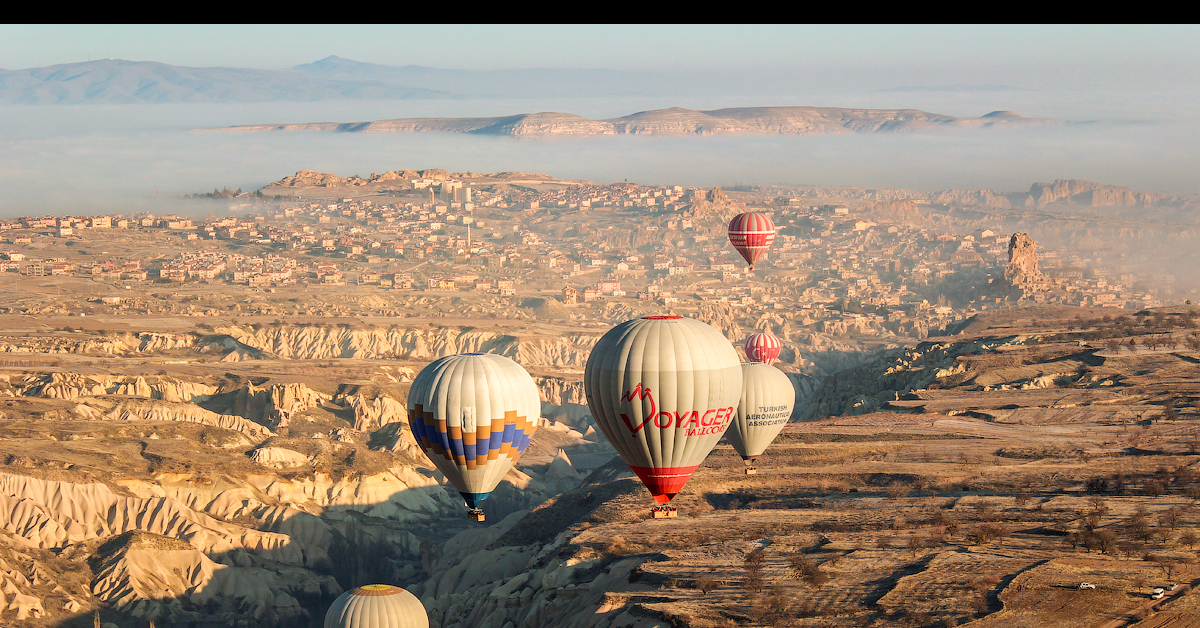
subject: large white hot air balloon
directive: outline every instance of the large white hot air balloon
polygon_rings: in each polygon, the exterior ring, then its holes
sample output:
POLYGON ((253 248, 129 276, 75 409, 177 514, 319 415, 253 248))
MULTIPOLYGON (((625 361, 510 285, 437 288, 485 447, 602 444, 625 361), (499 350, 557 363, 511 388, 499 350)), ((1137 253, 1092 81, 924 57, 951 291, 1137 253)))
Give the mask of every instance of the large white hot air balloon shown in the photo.
POLYGON ((755 472, 753 463, 775 439, 789 420, 795 403, 795 390, 788 377, 778 369, 766 363, 746 363, 741 365, 743 379, 740 402, 734 420, 725 436, 746 463, 747 475, 755 472))
MULTIPOLYGON (((677 494, 722 436, 732 420, 741 391, 742 378, 737 354, 728 340, 719 331, 702 322, 677 316, 648 316, 619 324, 604 335, 591 351, 585 369, 584 382, 588 405, 600 430, 649 490, 656 501, 665 505, 677 494)), ((674 514, 674 508, 658 508, 654 516, 674 514)))
POLYGON ((404 589, 390 585, 372 584, 359 587, 344 593, 335 600, 325 615, 324 628, 429 628, 429 622, 426 610, 418 598, 404 589))
POLYGON ((408 417, 416 440, 434 464, 460 493, 470 510, 468 516, 477 521, 485 520, 479 504, 491 493, 521 455, 533 437, 540 414, 540 397, 536 386, 529 374, 513 360, 494 354, 472 353, 444 357, 426 366, 414 379, 407 400, 408 417))

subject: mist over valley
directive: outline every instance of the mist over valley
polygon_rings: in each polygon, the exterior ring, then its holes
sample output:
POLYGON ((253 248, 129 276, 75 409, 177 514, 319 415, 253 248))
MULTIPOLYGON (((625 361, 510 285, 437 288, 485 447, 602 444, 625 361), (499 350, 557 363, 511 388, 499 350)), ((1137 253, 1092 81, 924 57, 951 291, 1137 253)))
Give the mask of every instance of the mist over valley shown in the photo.
POLYGON ((0 26, 0 75, 0 624, 48 628, 377 628, 393 628, 1164 627, 1200 627, 1200 185, 1200 97, 1192 79, 1194 27, 764 26, 296 25, 0 26))

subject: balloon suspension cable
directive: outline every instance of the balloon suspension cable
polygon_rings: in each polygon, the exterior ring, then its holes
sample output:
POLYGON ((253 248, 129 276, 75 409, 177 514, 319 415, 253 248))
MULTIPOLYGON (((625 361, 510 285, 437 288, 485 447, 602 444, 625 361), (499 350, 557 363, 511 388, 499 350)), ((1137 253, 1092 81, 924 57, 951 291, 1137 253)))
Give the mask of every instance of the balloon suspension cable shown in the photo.
POLYGON ((665 518, 678 518, 678 511, 676 507, 669 505, 655 506, 651 510, 651 516, 656 519, 665 518))
POLYGON ((483 510, 479 508, 473 508, 468 511, 467 516, 470 520, 477 522, 485 522, 485 515, 483 510))

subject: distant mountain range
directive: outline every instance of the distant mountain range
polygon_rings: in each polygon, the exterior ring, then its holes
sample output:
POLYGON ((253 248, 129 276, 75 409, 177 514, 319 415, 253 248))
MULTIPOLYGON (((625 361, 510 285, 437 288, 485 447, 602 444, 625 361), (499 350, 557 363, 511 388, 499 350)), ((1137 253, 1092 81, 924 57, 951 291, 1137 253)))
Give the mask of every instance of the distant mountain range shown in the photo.
POLYGON ((143 103, 201 103, 370 99, 444 98, 453 96, 442 91, 361 78, 356 80, 331 78, 294 70, 264 70, 233 68, 188 68, 153 62, 141 62, 108 59, 13 71, 0 70, 0 103, 12 104, 143 103))
MULTIPOLYGON (((0 70, 0 104, 40 104, 231 103, 286 101, 375 100, 465 98, 545 98, 662 96, 679 97, 756 94, 760 96, 790 93, 788 86, 804 81, 801 75, 782 73, 640 72, 600 69, 564 69, 542 68, 480 71, 372 64, 332 56, 315 62, 280 70, 217 67, 199 68, 175 66, 156 62, 108 59, 17 70, 0 70)), ((1013 91, 1013 87, 953 85, 937 87, 903 87, 885 91, 1013 91)))
POLYGON ((198 68, 174 66, 156 62, 108 59, 19 70, 0 70, 0 104, 159 103, 225 103, 291 101, 418 99, 493 97, 523 98, 528 97, 613 96, 657 94, 684 88, 697 89, 684 78, 673 75, 597 69, 532 69, 481 71, 442 69, 417 66, 392 66, 364 63, 333 56, 315 62, 281 70, 268 70, 220 67, 198 68))
POLYGON ((465 118, 406 118, 362 122, 241 125, 212 130, 265 131, 315 131, 381 133, 440 132, 517 136, 665 135, 783 134, 790 135, 809 135, 887 132, 908 132, 950 128, 976 129, 1003 126, 1066 124, 1058 120, 1026 118, 1012 111, 997 111, 978 118, 962 118, 910 109, 854 109, 798 106, 794 107, 748 107, 701 111, 678 107, 640 112, 618 118, 594 120, 570 113, 547 112, 497 117, 465 118))

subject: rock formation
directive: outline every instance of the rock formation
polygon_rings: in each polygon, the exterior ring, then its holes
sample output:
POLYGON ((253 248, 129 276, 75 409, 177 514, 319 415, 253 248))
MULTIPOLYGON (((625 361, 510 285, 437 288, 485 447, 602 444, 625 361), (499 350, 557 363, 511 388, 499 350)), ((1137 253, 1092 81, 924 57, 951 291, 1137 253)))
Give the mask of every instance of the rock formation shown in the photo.
POLYGON ((1058 202, 1096 207, 1114 206, 1119 207, 1150 207, 1170 198, 1166 195, 1137 192, 1124 187, 1071 179, 1065 180, 1059 179, 1051 183, 1036 183, 1032 184, 1025 206, 1042 208, 1047 205, 1058 202))
POLYGON ((1060 125, 1064 121, 1026 118, 1014 112, 993 112, 978 118, 963 118, 911 109, 863 109, 794 106, 790 107, 746 107, 701 111, 677 107, 639 112, 618 118, 593 120, 571 113, 545 112, 495 117, 465 118, 405 118, 359 122, 244 125, 211 130, 270 131, 322 131, 379 133, 418 132, 443 132, 523 136, 569 135, 582 136, 625 134, 660 135, 776 134, 798 135, 928 131, 944 128, 977 129, 1001 126, 1060 125))
MULTIPOLYGON (((369 178, 354 176, 342 177, 337 175, 309 170, 298 171, 295 175, 289 176, 265 186, 267 188, 311 187, 339 187, 360 186, 375 183, 381 184, 399 182, 407 185, 415 179, 447 180, 452 174, 443 169, 429 169, 421 171, 406 169, 395 171, 388 171, 382 174, 372 173, 369 178)), ((330 130, 324 125, 299 125, 305 130, 330 130)), ((354 128, 349 130, 371 131, 365 128, 354 128)), ((376 133, 381 131, 375 128, 376 133)), ((347 130, 339 128, 336 130, 347 130)))
POLYGON ((1009 260, 1005 270, 1004 279, 1008 287, 1017 292, 1023 297, 1031 296, 1050 287, 1050 280, 1040 271, 1037 255, 1037 243, 1026 233, 1016 233, 1010 238, 1009 249, 1009 260))
POLYGON ((699 200, 684 210, 683 216, 694 221, 696 230, 711 235, 723 235, 727 228, 729 221, 737 214, 746 210, 744 204, 732 201, 719 187, 709 190, 704 199, 699 200))

